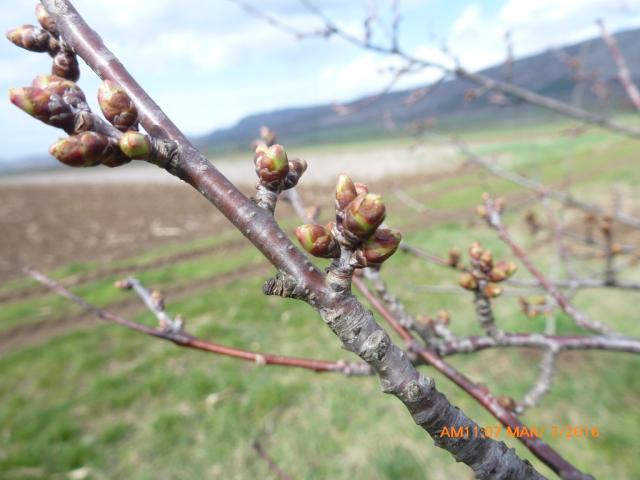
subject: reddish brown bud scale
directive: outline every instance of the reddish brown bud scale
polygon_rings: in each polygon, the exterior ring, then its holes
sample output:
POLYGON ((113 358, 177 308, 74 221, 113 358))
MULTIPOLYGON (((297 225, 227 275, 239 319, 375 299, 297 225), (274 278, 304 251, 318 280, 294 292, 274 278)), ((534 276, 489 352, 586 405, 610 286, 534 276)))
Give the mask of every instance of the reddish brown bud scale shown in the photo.
POLYGON ((61 139, 51 146, 49 152, 62 163, 74 167, 83 167, 94 166, 100 164, 105 151, 109 145, 109 140, 102 135, 92 132, 84 132, 80 134, 61 139))
POLYGON ((498 296, 502 293, 502 287, 495 283, 487 283, 484 288, 484 292, 486 296, 490 298, 494 298, 498 296))
POLYGON ((484 264, 490 268, 493 262, 493 258, 492 253, 488 250, 484 250, 480 256, 479 260, 484 264))
POLYGON ((38 3, 35 7, 35 14, 38 21, 42 28, 46 30, 57 37, 58 31, 55 22, 46 9, 42 4, 38 3))
POLYGON ((353 201, 349 203, 345 211, 345 217, 343 223, 343 228, 356 237, 362 240, 369 238, 385 218, 386 208, 381 196, 377 194, 368 193, 357 196, 353 201))
POLYGON ((397 250, 402 238, 400 231, 393 229, 381 228, 376 230, 372 236, 362 245, 362 253, 367 265, 379 265, 389 258, 397 250))
POLYGON ((507 279, 508 276, 505 270, 502 269, 497 267, 494 267, 489 273, 488 275, 489 279, 493 282, 501 282, 507 279))
POLYGON ((257 151, 255 160, 256 172, 261 181, 266 184, 271 184, 283 181, 289 171, 289 161, 285 150, 281 145, 277 144, 270 147, 265 150, 257 151))
POLYGON ((473 242, 475 243, 472 243, 469 249, 469 254, 472 259, 479 260, 484 250, 478 242, 473 242))
POLYGON ((60 50, 54 56, 51 70, 52 74, 70 80, 74 82, 78 80, 80 76, 80 68, 75 54, 66 50, 60 50))
POLYGON ((465 272, 460 275, 459 280, 459 285, 468 290, 476 290, 478 286, 477 279, 470 273, 465 272))
POLYGON ((359 195, 365 193, 365 194, 370 192, 367 185, 363 183, 359 182, 355 182, 354 185, 356 193, 356 195, 359 195))
POLYGON ((9 94, 11 102, 30 115, 49 125, 65 129, 69 133, 73 130, 74 118, 70 105, 59 95, 48 90, 37 89, 30 87, 10 89, 9 94))
POLYGON ((133 127, 137 124, 138 115, 137 110, 133 102, 119 84, 111 80, 104 80, 101 84, 98 90, 98 102, 102 112, 106 119, 121 131, 125 131, 133 127))
POLYGON ((339 246, 332 234, 330 228, 321 225, 313 224, 305 224, 296 228, 295 233, 300 243, 305 250, 315 256, 326 258, 335 258, 339 256, 340 252, 339 246))
POLYGON ((24 49, 35 52, 47 52, 54 53, 59 50, 59 45, 56 39, 47 31, 32 25, 23 25, 7 31, 6 36, 13 44, 24 49))
POLYGON ((495 267, 503 271, 506 275, 506 277, 509 277, 513 275, 517 270, 517 265, 513 262, 505 261, 503 260, 496 263, 495 267))
POLYGON ((451 266, 455 267, 459 265, 460 263, 461 257, 461 253, 459 249, 454 247, 449 250, 448 255, 448 264, 451 266))
POLYGON ((336 186, 336 205, 339 210, 343 210, 357 197, 357 192, 354 184, 350 177, 344 174, 340 174, 337 181, 336 186))

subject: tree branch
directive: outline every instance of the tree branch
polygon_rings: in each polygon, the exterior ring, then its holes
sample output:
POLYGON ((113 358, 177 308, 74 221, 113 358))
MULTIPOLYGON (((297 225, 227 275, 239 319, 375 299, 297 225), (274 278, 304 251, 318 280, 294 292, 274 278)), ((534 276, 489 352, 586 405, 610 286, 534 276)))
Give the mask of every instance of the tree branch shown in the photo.
POLYGON ((298 358, 239 349, 207 341, 193 336, 182 329, 170 328, 171 324, 178 323, 165 313, 159 315, 159 311, 165 311, 153 305, 151 294, 138 283, 136 290, 140 292, 150 310, 163 322, 167 322, 159 328, 154 328, 132 321, 89 303, 72 293, 59 283, 33 268, 27 267, 24 271, 37 281, 56 293, 72 301, 88 312, 104 320, 117 324, 144 334, 172 342, 179 346, 221 355, 255 363, 259 365, 275 365, 306 369, 318 372, 335 372, 347 375, 368 375, 372 373, 369 367, 365 364, 340 361, 334 362, 302 358, 298 358))

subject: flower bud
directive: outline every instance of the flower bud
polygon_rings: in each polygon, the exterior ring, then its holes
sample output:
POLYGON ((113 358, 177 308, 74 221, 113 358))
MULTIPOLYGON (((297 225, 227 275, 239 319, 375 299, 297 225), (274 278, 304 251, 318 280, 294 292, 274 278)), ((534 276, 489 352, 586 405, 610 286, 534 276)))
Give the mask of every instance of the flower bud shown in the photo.
POLYGON ((449 250, 448 255, 448 264, 453 267, 457 267, 460 263, 461 257, 461 253, 459 249, 454 247, 449 250))
POLYGON ((74 82, 78 80, 80 76, 80 71, 78 62, 76 56, 73 52, 66 50, 60 50, 54 56, 51 70, 52 74, 65 78, 74 82))
POLYGON ((368 193, 369 191, 368 187, 366 184, 359 182, 354 182, 354 185, 357 196, 363 193, 368 193))
POLYGON ((465 272, 460 275, 459 280, 459 285, 468 290, 476 290, 478 286, 478 283, 475 277, 471 273, 465 272))
POLYGON ((356 237, 363 240, 371 236, 377 227, 381 224, 385 217, 386 208, 381 195, 369 193, 359 195, 351 202, 348 205, 345 211, 345 216, 343 226, 345 229, 356 237))
POLYGON ((518 268, 516 263, 502 260, 496 263, 495 267, 503 271, 506 275, 508 277, 512 276, 517 270, 518 268))
POLYGON ((61 96, 48 90, 37 89, 30 87, 10 89, 9 93, 10 101, 27 113, 37 119, 49 125, 61 128, 68 132, 72 132, 74 124, 74 116, 70 106, 61 96))
POLYGON ((59 50, 59 45, 56 39, 47 31, 31 25, 23 25, 7 31, 6 36, 9 40, 17 46, 33 52, 51 52, 53 53, 59 50))
POLYGON ((480 217, 484 219, 487 219, 488 217, 488 212, 485 206, 483 205, 477 205, 475 211, 476 209, 476 214, 480 217))
POLYGON ((119 138, 118 145, 121 151, 128 157, 132 159, 148 159, 152 151, 152 146, 148 137, 140 132, 134 131, 127 131, 119 138))
POLYGON ((289 171, 289 163, 285 149, 281 145, 277 144, 270 147, 265 151, 260 151, 257 155, 255 160, 256 172, 261 181, 266 184, 276 183, 282 181, 286 176, 289 171))
POLYGON ((81 103, 86 103, 86 98, 83 92, 76 83, 70 80, 54 74, 48 75, 38 75, 33 80, 31 86, 36 89, 45 90, 51 94, 55 94, 61 96, 65 102, 73 106, 77 106, 81 103))
POLYGON ((512 397, 505 395, 500 395, 496 399, 500 406, 507 410, 512 411, 514 411, 516 407, 516 403, 514 399, 512 397))
POLYGON ((496 266, 494 266, 491 270, 488 275, 489 279, 493 282, 501 282, 507 279, 508 276, 505 270, 496 266))
POLYGON ((307 162, 303 159, 299 158, 295 158, 289 161, 289 172, 294 171, 293 172, 297 173, 298 176, 302 176, 303 173, 307 170, 308 166, 307 162))
POLYGON ((484 250, 480 256, 479 260, 485 265, 489 267, 491 267, 493 262, 493 257, 491 251, 487 250, 484 250))
POLYGON ((436 320, 443 325, 448 326, 450 322, 451 318, 451 317, 450 313, 446 310, 442 309, 437 312, 436 316, 436 320))
POLYGON ((296 228, 295 233, 300 243, 305 250, 315 256, 325 258, 335 258, 339 256, 340 252, 339 245, 331 233, 330 229, 324 226, 315 224, 304 224, 296 228))
POLYGON ((469 249, 469 254, 471 258, 475 260, 479 260, 484 250, 478 242, 473 242, 475 243, 472 243, 469 249))
POLYGON ((58 33, 54 19, 49 14, 45 7, 39 3, 35 7, 35 11, 36 17, 42 28, 46 30, 57 37, 58 33))
POLYGON ((367 265, 373 264, 375 265, 380 264, 390 257, 397 249, 400 243, 402 237, 400 231, 393 229, 381 228, 376 230, 372 236, 366 241, 364 243, 362 247, 362 252, 367 265))
POLYGON ((136 125, 138 116, 136 107, 133 102, 119 84, 111 80, 104 80, 101 84, 98 90, 98 103, 106 119, 121 131, 125 131, 136 125))
POLYGON ((295 158, 289 161, 289 171, 285 177, 283 185, 283 189, 289 189, 294 187, 298 182, 300 178, 307 168, 307 163, 304 159, 295 158))
POLYGON ((74 135, 59 140, 50 147, 49 152, 61 162, 72 167, 85 167, 94 166, 100 164, 103 156, 109 145, 109 141, 107 137, 93 132, 84 132, 78 135, 74 135))
POLYGON ((502 287, 495 283, 487 283, 484 288, 484 292, 486 296, 490 298, 494 298, 498 296, 502 293, 502 287))
POLYGON ((344 174, 340 174, 337 181, 336 188, 336 205, 338 210, 343 210, 356 198, 357 194, 355 186, 351 178, 344 174))

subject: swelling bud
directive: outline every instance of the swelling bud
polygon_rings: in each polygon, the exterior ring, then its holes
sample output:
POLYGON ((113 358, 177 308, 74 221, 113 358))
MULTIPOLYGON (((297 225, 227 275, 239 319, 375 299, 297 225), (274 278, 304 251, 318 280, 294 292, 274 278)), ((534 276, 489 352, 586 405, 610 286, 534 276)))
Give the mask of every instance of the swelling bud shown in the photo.
POLYGON ((262 183, 271 184, 279 182, 283 180, 289 172, 289 161, 285 150, 281 145, 277 144, 267 148, 261 147, 256 150, 255 165, 256 172, 262 183))
POLYGON ((128 131, 121 136, 118 142, 118 145, 123 154, 132 159, 147 159, 151 155, 152 149, 151 143, 148 137, 145 135, 136 131, 128 131))
POLYGON ((370 237, 385 218, 386 208, 381 195, 369 193, 359 195, 350 203, 345 211, 345 216, 343 224, 344 229, 359 239, 364 240, 370 237))
POLYGON ((366 261, 366 265, 378 265, 382 263, 395 253, 400 243, 402 237, 400 231, 394 229, 380 228, 362 245, 362 255, 366 261))
POLYGON ((126 131, 136 125, 138 117, 137 110, 133 102, 119 84, 111 80, 104 80, 101 84, 98 90, 98 102, 102 112, 106 119, 117 128, 122 131, 126 131))
POLYGON ((357 194, 356 187, 351 178, 344 174, 340 174, 337 181, 336 186, 336 206, 338 210, 343 210, 356 198, 357 194))
POLYGON ((335 258, 339 256, 340 250, 337 242, 331 233, 330 229, 324 226, 316 224, 304 224, 296 228, 295 234, 302 247, 311 254, 318 257, 327 258, 335 258))
POLYGON ((49 153, 63 163, 69 166, 76 167, 84 167, 95 166, 101 163, 101 161, 109 145, 109 140, 102 135, 92 132, 84 132, 78 135, 74 135, 59 140, 50 147, 49 153))

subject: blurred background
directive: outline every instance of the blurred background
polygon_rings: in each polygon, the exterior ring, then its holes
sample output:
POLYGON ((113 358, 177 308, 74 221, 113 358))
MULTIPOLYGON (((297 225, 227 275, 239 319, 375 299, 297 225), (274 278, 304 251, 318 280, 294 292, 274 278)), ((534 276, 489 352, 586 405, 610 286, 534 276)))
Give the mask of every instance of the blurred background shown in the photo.
MULTIPOLYGON (((251 446, 258 438, 278 464, 294 478, 471 478, 467 468, 454 463, 448 453, 431 446, 400 404, 380 394, 376 380, 254 365, 190 351, 98 321, 24 276, 26 264, 43 270, 91 302, 151 326, 153 318, 134 295, 112 287, 115 280, 132 274, 165 294, 169 312, 183 315, 191 332, 228 345, 291 355, 352 360, 311 309, 297 302, 262 296, 260 286, 273 270, 240 234, 194 190, 155 166, 134 162, 118 168, 69 169, 46 153, 60 134, 4 101, 0 105, 3 145, 0 167, 0 479, 212 478, 242 479, 275 478, 251 446)), ((474 208, 484 190, 506 198, 513 233, 552 278, 563 276, 548 230, 531 228, 531 215, 544 220, 547 214, 532 193, 477 166, 460 148, 461 141, 480 158, 609 209, 640 215, 639 140, 591 126, 462 80, 437 68, 415 68, 401 58, 362 48, 337 35, 323 36, 324 20, 295 0, 194 2, 115 0, 107 4, 77 0, 74 5, 151 96, 231 180, 250 196, 255 187, 251 146, 263 125, 270 126, 291 156, 305 157, 310 166, 297 188, 307 204, 320 207, 322 221, 332 219, 334 178, 343 171, 385 197, 389 225, 402 229, 406 242, 445 257, 451 246, 466 250, 472 241, 481 241, 503 259, 511 254, 475 216, 474 208)), ((407 55, 455 69, 457 65, 599 114, 636 129, 640 119, 619 80, 618 69, 595 20, 602 19, 627 62, 631 78, 640 85, 640 2, 611 0, 529 1, 316 1, 315 5, 344 33, 389 46, 398 19, 398 44, 407 55)), ((640 479, 637 457, 640 397, 638 360, 629 354, 570 352, 560 356, 553 391, 522 418, 528 425, 562 424, 597 426, 599 438, 547 439, 570 461, 599 478, 640 479)), ((455 288, 457 275, 399 252, 383 270, 393 290, 416 315, 432 315, 442 307, 452 313, 451 329, 458 335, 479 333, 469 293, 455 288)), ((539 351, 497 350, 452 358, 452 364, 496 393, 522 397, 536 377, 539 351)), ((575 296, 575 304, 628 335, 640 335, 636 309, 637 291, 593 291, 575 296)), ((20 50, 7 41, 0 44, 0 84, 3 90, 29 84, 33 76, 50 71, 49 57, 20 50)), ((543 317, 530 318, 518 307, 518 292, 508 293, 495 304, 500 326, 511 331, 546 331, 550 323, 543 317)), ((445 394, 483 427, 497 422, 446 379, 425 368, 445 394)), ((1 0, 3 29, 35 21, 30 3, 1 0)), ((602 259, 586 246, 574 245, 577 267, 586 276, 601 268, 602 259)), ((99 79, 81 62, 80 85, 96 112, 99 79)), ((584 235, 584 214, 558 208, 565 230, 584 235)), ((276 215, 289 234, 300 223, 290 205, 280 202, 276 215)), ((546 475, 553 475, 513 439, 505 440, 546 475)), ((638 250, 631 249, 626 276, 638 281, 638 250)), ((557 334, 580 333, 560 314, 555 322, 557 334)), ((625 244, 638 245, 638 231, 619 229, 625 244)))

